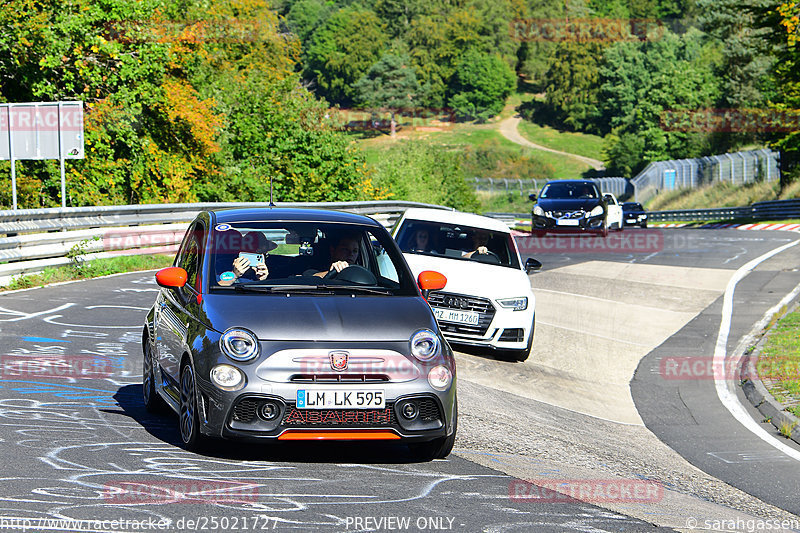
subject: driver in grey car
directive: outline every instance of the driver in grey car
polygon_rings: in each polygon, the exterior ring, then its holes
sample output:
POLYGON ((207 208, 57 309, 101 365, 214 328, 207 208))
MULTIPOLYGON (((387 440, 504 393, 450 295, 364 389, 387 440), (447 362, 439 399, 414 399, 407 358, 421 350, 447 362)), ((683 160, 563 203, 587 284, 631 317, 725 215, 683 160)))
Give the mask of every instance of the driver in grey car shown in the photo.
POLYGON ((337 273, 351 265, 355 264, 358 259, 359 253, 359 238, 358 234, 352 233, 346 233, 339 236, 330 247, 331 264, 328 270, 318 272, 312 275, 319 277, 324 277, 330 272, 335 270, 337 273))

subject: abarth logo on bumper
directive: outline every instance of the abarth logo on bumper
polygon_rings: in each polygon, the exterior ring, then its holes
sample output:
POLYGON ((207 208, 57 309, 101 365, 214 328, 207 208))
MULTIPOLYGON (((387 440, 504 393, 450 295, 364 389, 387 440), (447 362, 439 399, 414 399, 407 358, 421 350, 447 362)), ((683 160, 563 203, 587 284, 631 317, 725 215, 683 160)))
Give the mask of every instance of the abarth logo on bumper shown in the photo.
POLYGON ((349 353, 345 351, 333 351, 329 353, 331 368, 336 371, 343 371, 348 369, 348 363, 349 353))

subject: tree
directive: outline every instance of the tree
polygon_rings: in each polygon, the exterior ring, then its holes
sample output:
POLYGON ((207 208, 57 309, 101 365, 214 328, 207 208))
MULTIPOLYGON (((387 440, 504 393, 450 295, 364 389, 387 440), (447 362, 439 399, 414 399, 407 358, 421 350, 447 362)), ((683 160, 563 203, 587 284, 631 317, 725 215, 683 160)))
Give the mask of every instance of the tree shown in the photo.
POLYGON ((662 127, 661 120, 665 111, 674 110, 695 111, 710 108, 719 96, 718 80, 707 63, 702 33, 694 29, 681 36, 667 31, 661 39, 643 42, 619 42, 606 49, 600 69, 600 89, 598 93, 598 128, 604 133, 613 133, 606 140, 607 166, 610 170, 629 175, 635 174, 651 161, 697 157, 707 151, 709 133, 676 131, 662 127))
POLYGON ((596 42, 585 43, 572 41, 565 41, 557 44, 546 75, 546 104, 553 112, 557 121, 568 129, 582 131, 594 131, 593 125, 598 113, 599 68, 605 44, 596 42))
POLYGON ((320 93, 331 102, 346 105, 352 104, 355 95, 354 85, 361 77, 381 56, 389 39, 380 20, 374 12, 368 9, 354 5, 335 12, 316 32, 308 49, 306 71, 308 76, 316 81, 320 93))
POLYGON ((499 56, 487 54, 473 49, 465 54, 457 66, 451 86, 452 95, 449 100, 450 106, 459 114, 466 117, 484 120, 499 113, 504 107, 506 98, 512 93, 516 85, 515 73, 499 56))
POLYGON ((357 101, 364 107, 376 109, 381 107, 391 111, 391 136, 395 136, 396 130, 396 112, 405 109, 410 109, 417 106, 417 97, 420 91, 420 87, 408 55, 400 56, 389 53, 382 56, 355 85, 357 96, 357 101))

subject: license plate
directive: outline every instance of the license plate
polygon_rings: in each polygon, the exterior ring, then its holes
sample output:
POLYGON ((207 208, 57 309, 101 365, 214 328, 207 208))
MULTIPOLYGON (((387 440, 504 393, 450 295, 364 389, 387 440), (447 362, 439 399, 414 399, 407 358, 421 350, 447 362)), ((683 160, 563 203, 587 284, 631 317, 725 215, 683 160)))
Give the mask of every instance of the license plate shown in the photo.
POLYGON ((627 221, 625 222, 630 223, 636 223, 639 221, 636 219, 630 218, 625 220, 627 221))
POLYGON ((560 219, 562 220, 557 220, 557 225, 564 226, 579 226, 579 220, 577 219, 560 219))
POLYGON ((301 389, 296 392, 296 405, 298 409, 380 409, 385 407, 384 389, 359 389, 355 390, 327 389, 314 389, 301 389))
POLYGON ((446 322, 452 322, 470 325, 479 325, 480 316, 477 312, 471 311, 460 311, 449 309, 435 308, 432 309, 437 319, 446 322))

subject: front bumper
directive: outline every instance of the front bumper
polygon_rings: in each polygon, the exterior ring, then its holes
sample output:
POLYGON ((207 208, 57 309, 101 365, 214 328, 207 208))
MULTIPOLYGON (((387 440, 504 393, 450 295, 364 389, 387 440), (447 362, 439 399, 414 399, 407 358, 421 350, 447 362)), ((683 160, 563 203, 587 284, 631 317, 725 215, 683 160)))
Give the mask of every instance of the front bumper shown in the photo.
MULTIPOLYGON (((456 379, 454 366, 443 361, 452 359, 452 353, 446 343, 443 347, 445 358, 438 357, 428 365, 402 366, 395 360, 388 359, 382 365, 385 375, 362 373, 358 377, 364 381, 331 381, 330 363, 326 374, 316 363, 308 362, 294 368, 286 363, 299 357, 294 351, 278 352, 243 369, 248 379, 244 389, 235 392, 221 390, 207 379, 208 371, 200 368, 196 372, 199 397, 198 412, 201 432, 209 436, 252 441, 278 440, 386 440, 425 441, 451 435, 454 429, 456 379), (385 400, 383 409, 359 409, 353 408, 307 409, 297 407, 297 390, 332 389, 345 392, 366 389, 383 390, 385 400), (453 375, 449 388, 442 392, 432 388, 428 381, 428 368, 439 364, 448 365, 453 375), (403 415, 403 405, 409 402, 414 404, 417 414, 410 419, 403 415)), ((344 373, 337 376, 354 378, 355 374, 344 373)))
POLYGON ((570 233, 592 231, 603 231, 605 224, 605 215, 587 216, 579 218, 556 218, 532 214, 532 230, 543 230, 549 232, 559 232, 570 233))

